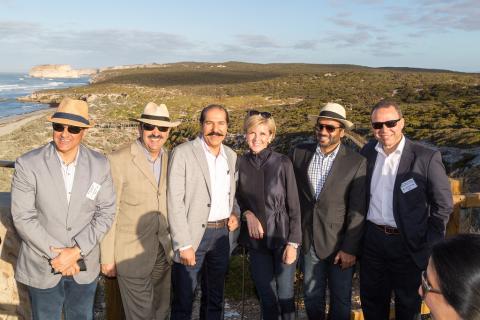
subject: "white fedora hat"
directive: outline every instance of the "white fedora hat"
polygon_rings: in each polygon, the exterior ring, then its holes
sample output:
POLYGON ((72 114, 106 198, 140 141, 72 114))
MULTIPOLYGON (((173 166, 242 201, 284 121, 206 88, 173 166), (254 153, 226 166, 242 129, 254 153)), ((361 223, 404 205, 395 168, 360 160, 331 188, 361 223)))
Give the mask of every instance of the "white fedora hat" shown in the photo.
POLYGON ((316 125, 318 118, 332 119, 340 122, 348 129, 353 128, 354 124, 346 119, 346 113, 345 109, 342 105, 335 103, 329 102, 321 109, 319 115, 309 115, 308 118, 316 125))
POLYGON ((140 118, 135 119, 131 119, 131 120, 145 123, 163 127, 174 127, 178 126, 181 122, 177 121, 172 122, 169 116, 169 113, 166 105, 162 104, 158 105, 153 102, 149 102, 145 107, 143 112, 140 118))

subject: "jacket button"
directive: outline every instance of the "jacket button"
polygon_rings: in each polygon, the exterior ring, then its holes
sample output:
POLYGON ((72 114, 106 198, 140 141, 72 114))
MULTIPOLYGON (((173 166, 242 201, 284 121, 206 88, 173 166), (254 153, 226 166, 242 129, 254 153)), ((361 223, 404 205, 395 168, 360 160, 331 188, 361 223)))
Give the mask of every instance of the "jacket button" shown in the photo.
POLYGON ((67 231, 71 231, 72 229, 73 228, 69 227, 68 226, 67 231))
POLYGON ((207 207, 211 207, 211 204, 207 204, 207 207))
POLYGON ((205 224, 202 224, 202 228, 205 228, 205 224))

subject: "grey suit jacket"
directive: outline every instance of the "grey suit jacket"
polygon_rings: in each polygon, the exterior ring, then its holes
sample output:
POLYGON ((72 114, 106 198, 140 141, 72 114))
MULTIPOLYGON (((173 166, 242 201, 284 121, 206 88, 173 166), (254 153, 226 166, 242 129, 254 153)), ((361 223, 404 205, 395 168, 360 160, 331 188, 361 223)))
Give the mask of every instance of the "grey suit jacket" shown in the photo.
POLYGON ((11 208, 14 224, 22 240, 15 276, 18 281, 30 286, 43 289, 55 286, 60 281, 61 275, 53 275, 48 259, 55 258, 56 254, 50 251, 50 247, 72 247, 77 243, 85 255, 87 271, 83 271, 74 276, 75 282, 83 284, 92 282, 99 275, 99 242, 111 226, 115 212, 115 195, 108 161, 104 156, 81 145, 79 151, 71 198, 68 205, 60 161, 56 154, 53 142, 27 153, 17 159, 12 184, 12 203, 11 208), (86 195, 93 183, 101 185, 93 200, 86 195))
POLYGON ((161 171, 159 184, 157 184, 151 166, 148 162, 145 152, 136 141, 131 144, 109 155, 117 198, 117 212, 114 224, 101 243, 101 263, 116 263, 117 273, 122 276, 138 278, 150 277, 157 257, 158 249, 162 246, 170 262, 172 253, 171 242, 168 230, 166 198, 166 189, 168 157, 168 152, 164 149, 161 156, 161 171))
MULTIPOLYGON (((168 218, 172 240, 173 250, 175 251, 174 260, 179 262, 178 249, 185 246, 192 245, 194 250, 198 248, 206 227, 210 210, 210 203, 211 199, 210 192, 211 188, 209 171, 207 161, 200 137, 182 144, 176 147, 172 152, 169 165, 167 188, 167 198, 168 218)), ((231 183, 230 188, 230 211, 233 206, 235 191, 235 175, 236 153, 228 147, 224 146, 228 161, 230 178, 231 183)))
POLYGON ((297 182, 301 207, 303 244, 302 249, 306 254, 312 244, 318 257, 324 259, 340 250, 353 255, 358 255, 362 238, 366 211, 365 198, 366 172, 366 159, 358 153, 345 146, 341 145, 321 192, 317 200, 308 175, 308 169, 318 144, 304 144, 296 147, 291 155, 297 182))

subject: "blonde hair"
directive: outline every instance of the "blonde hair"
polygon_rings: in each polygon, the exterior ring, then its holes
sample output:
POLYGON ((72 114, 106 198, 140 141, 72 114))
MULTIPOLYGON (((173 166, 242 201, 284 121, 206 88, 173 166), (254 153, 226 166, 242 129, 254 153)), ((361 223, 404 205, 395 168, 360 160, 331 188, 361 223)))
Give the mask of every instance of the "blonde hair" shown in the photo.
POLYGON ((244 129, 244 133, 247 134, 251 129, 260 125, 266 125, 268 128, 272 136, 271 139, 272 141, 275 137, 276 131, 276 125, 274 120, 272 116, 271 115, 268 119, 259 114, 255 115, 252 115, 245 118, 243 129, 244 129))

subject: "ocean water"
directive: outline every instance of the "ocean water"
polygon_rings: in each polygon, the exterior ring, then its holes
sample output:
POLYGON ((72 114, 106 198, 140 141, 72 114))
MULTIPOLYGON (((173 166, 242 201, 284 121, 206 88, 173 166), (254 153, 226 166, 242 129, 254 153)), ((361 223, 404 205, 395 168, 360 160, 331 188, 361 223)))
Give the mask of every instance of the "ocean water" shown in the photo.
POLYGON ((63 88, 83 85, 88 84, 89 77, 83 77, 74 79, 52 78, 32 78, 27 75, 29 74, 15 73, 0 73, 0 118, 28 113, 42 109, 48 108, 49 104, 27 103, 16 101, 17 97, 25 96, 37 91, 45 89, 50 89, 63 88))

